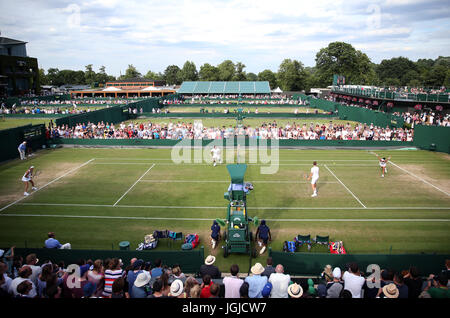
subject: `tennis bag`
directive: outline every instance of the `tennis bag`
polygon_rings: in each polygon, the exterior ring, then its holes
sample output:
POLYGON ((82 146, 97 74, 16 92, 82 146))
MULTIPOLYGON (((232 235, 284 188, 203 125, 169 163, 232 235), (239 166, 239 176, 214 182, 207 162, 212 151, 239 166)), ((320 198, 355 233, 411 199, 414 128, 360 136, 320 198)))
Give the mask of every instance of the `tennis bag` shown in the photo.
POLYGON ((190 234, 185 236, 184 244, 180 247, 184 250, 190 250, 196 247, 199 243, 199 238, 198 234, 190 234))
POLYGON ((284 241, 283 246, 283 251, 286 252, 296 252, 297 246, 296 242, 292 241, 284 241))
POLYGON ((139 244, 137 249, 135 250, 147 250, 156 248, 158 241, 158 239, 152 234, 148 234, 150 235, 146 235, 143 242, 139 244))

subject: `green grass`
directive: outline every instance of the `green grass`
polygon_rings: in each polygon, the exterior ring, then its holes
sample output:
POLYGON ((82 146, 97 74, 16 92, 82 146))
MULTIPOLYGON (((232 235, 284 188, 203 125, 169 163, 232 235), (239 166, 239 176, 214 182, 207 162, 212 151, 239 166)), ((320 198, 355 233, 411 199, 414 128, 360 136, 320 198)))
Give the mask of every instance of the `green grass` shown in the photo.
POLYGON ((43 124, 48 125, 49 122, 56 119, 56 117, 52 119, 48 117, 44 118, 12 118, 0 117, 0 130, 8 129, 22 126, 30 124, 36 125, 39 124, 43 124))
MULTIPOLYGON (((297 108, 299 113, 315 113, 316 111, 319 113, 325 113, 323 110, 311 108, 303 106, 293 107, 273 107, 261 105, 259 106, 242 106, 243 112, 246 113, 250 110, 251 113, 255 113, 256 108, 260 114, 271 112, 269 113, 294 113, 297 108)), ((170 112, 175 113, 199 113, 201 109, 205 109, 210 113, 214 112, 223 113, 226 108, 232 113, 239 108, 235 105, 230 105, 226 107, 222 106, 205 105, 206 106, 198 106, 194 107, 190 106, 180 106, 176 107, 172 106, 166 107, 170 112)))
MULTIPOLYGON (((226 200, 222 197, 229 184, 229 176, 224 164, 213 168, 209 163, 176 165, 170 159, 171 149, 118 149, 64 148, 41 151, 32 159, 25 162, 17 160, 0 165, 0 218, 3 226, 0 235, 0 246, 41 247, 48 231, 56 231, 60 241, 69 242, 77 249, 109 249, 123 240, 130 240, 132 250, 142 241, 145 235, 157 230, 181 231, 185 234, 198 233, 206 254, 217 255, 217 265, 227 273, 231 264, 236 262, 245 269, 250 259, 247 255, 232 255, 224 259, 221 248, 211 251, 209 244, 210 227, 213 219, 226 217, 226 200), (1 209, 22 197, 23 186, 19 179, 31 163, 41 170, 41 175, 36 179, 38 187, 51 184, 5 209, 1 209), (76 170, 57 180, 71 169, 76 170)), ((392 150, 378 151, 381 156, 392 156, 392 162, 416 176, 390 164, 386 178, 381 178, 376 157, 366 150, 281 150, 280 152, 278 172, 269 175, 261 173, 262 163, 249 163, 245 180, 253 182, 255 189, 248 197, 248 215, 266 219, 272 231, 273 241, 270 245, 274 250, 281 250, 283 242, 299 234, 329 235, 332 240, 342 240, 349 253, 450 253, 450 197, 443 192, 450 193, 450 157, 445 154, 422 151, 404 151, 392 150), (303 179, 315 159, 320 166, 319 196, 312 199, 310 185, 303 179), (439 189, 423 182, 417 178, 422 178, 439 189)), ((167 242, 161 241, 157 249, 169 249, 167 242)), ((264 264, 267 253, 257 259, 264 264)), ((315 247, 311 252, 324 251, 315 247)), ((180 242, 173 246, 179 250, 180 242)))

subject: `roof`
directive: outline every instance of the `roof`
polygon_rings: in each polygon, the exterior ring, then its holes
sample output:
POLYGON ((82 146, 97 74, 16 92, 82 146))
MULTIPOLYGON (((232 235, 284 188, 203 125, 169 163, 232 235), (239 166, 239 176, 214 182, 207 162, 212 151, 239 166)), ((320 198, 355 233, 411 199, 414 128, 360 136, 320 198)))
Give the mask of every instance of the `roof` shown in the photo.
POLYGON ((177 93, 184 94, 271 94, 270 86, 268 81, 255 81, 257 82, 249 81, 216 81, 199 81, 195 82, 183 82, 177 93))
POLYGON ((136 77, 135 78, 121 79, 119 79, 114 81, 110 81, 107 83, 112 83, 135 82, 163 82, 160 80, 156 80, 144 78, 140 78, 136 77))
POLYGON ((13 45, 26 44, 27 42, 22 41, 8 38, 4 37, 0 37, 0 45, 13 45))
POLYGON ((236 184, 245 182, 244 181, 244 177, 247 167, 247 165, 245 164, 228 164, 227 167, 229 173, 231 178, 231 182, 236 184))

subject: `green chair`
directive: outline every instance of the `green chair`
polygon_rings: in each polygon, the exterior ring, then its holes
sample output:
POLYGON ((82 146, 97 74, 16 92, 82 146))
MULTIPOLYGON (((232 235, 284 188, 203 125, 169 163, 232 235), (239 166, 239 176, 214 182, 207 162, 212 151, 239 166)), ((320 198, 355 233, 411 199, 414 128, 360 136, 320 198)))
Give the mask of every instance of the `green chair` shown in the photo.
POLYGON ((308 252, 311 248, 311 235, 297 235, 294 239, 295 242, 297 242, 298 246, 302 246, 303 244, 307 244, 308 248, 308 252))
POLYGON ((179 241, 183 240, 183 236, 182 232, 175 232, 173 236, 169 236, 170 247, 171 245, 172 247, 172 243, 175 241, 179 241))
POLYGON ((330 243, 329 240, 329 236, 322 236, 316 235, 315 239, 313 239, 314 243, 315 244, 323 246, 326 246, 329 253, 329 249, 328 248, 330 243))

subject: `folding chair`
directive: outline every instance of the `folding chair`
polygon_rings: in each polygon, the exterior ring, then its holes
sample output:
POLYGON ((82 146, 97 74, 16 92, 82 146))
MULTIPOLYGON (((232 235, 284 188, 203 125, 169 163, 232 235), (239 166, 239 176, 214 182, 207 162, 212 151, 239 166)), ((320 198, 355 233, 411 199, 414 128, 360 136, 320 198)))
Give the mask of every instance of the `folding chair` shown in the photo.
POLYGON ((316 235, 315 239, 313 239, 314 243, 315 244, 322 245, 327 247, 327 251, 329 252, 329 244, 330 244, 329 240, 329 236, 322 236, 316 235))
POLYGON ((311 248, 311 235, 298 235, 293 239, 297 242, 299 247, 303 245, 303 244, 307 244, 308 246, 308 252, 311 248))
POLYGON ((183 236, 182 232, 175 232, 169 231, 168 236, 168 237, 170 240, 170 246, 172 246, 172 242, 176 241, 180 241, 183 240, 183 236))

